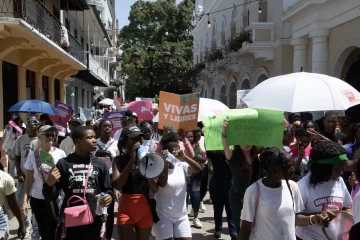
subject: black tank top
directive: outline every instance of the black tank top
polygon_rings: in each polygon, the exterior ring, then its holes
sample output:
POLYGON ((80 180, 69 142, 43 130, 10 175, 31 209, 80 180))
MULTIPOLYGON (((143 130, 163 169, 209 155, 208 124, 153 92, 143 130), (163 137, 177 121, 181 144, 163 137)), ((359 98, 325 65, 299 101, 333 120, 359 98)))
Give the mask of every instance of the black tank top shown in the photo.
MULTIPOLYGON (((128 178, 125 184, 121 189, 122 193, 127 194, 149 194, 149 188, 148 184, 147 179, 140 174, 138 170, 134 166, 132 170, 129 174, 128 178)), ((120 170, 121 171, 124 169, 130 160, 130 156, 126 153, 124 153, 121 149, 119 157, 117 157, 119 162, 120 170)))

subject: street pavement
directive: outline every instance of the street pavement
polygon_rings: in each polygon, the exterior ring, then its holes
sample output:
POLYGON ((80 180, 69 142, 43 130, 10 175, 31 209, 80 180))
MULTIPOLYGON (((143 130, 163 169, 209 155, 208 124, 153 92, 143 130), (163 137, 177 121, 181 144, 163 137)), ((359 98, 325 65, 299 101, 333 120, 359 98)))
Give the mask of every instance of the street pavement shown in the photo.
MULTIPOLYGON (((200 229, 197 229, 192 226, 192 233, 193 237, 192 240, 215 240, 214 234, 214 230, 213 209, 212 204, 209 203, 209 196, 207 195, 205 199, 205 203, 206 209, 205 213, 199 213, 199 218, 204 226, 200 229)), ((9 240, 19 239, 17 237, 17 233, 18 223, 15 217, 9 221, 10 232, 10 236, 9 240)), ((228 232, 228 228, 225 215, 225 211, 224 210, 223 225, 223 233, 221 239, 225 240, 229 240, 231 239, 228 232)), ((115 226, 114 230, 113 239, 117 240, 119 239, 115 226)), ((31 238, 28 234, 25 238, 26 240, 30 240, 31 238)), ((192 224, 192 219, 194 218, 189 218, 190 223, 192 224)), ((151 236, 149 240, 155 240, 151 236)), ((189 209, 190 211, 190 206, 189 209)))

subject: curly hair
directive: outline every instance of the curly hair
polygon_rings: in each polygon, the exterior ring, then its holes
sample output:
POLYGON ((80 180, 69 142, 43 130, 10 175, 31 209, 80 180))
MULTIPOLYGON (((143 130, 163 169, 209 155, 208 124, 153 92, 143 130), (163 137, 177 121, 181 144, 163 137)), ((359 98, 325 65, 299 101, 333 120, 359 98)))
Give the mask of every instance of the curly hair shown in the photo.
POLYGON ((327 182, 331 177, 333 165, 329 164, 318 164, 317 161, 338 156, 346 154, 346 150, 338 144, 331 141, 320 141, 315 144, 312 148, 309 157, 310 161, 314 161, 311 168, 310 183, 315 186, 324 182, 327 182))

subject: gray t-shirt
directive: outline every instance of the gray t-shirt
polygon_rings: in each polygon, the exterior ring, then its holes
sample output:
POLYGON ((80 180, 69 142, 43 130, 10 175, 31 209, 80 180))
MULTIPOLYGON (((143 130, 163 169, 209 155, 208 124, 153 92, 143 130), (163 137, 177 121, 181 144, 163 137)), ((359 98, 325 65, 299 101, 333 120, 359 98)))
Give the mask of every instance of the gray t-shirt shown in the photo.
POLYGON ((21 136, 16 140, 14 147, 14 152, 16 156, 20 156, 21 158, 21 162, 20 164, 21 170, 25 175, 26 170, 24 167, 27 157, 31 149, 33 152, 34 148, 34 142, 32 142, 38 138, 36 137, 30 138, 28 134, 26 134, 21 136))

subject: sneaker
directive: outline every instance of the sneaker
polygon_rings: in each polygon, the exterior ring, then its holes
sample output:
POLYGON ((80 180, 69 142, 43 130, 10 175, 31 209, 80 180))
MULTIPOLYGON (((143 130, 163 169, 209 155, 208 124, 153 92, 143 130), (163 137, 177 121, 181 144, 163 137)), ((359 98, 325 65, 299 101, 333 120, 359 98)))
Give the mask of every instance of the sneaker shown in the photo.
POLYGON ((191 211, 189 215, 189 217, 194 217, 194 212, 192 208, 191 211))
POLYGON ((214 237, 220 239, 218 238, 222 238, 221 237, 222 232, 221 231, 217 231, 214 235, 214 237))
POLYGON ((200 205, 199 212, 204 213, 206 209, 206 208, 203 202, 201 200, 200 205))
POLYGON ((202 228, 202 225, 199 219, 198 218, 194 218, 193 223, 196 229, 197 228, 202 228))

